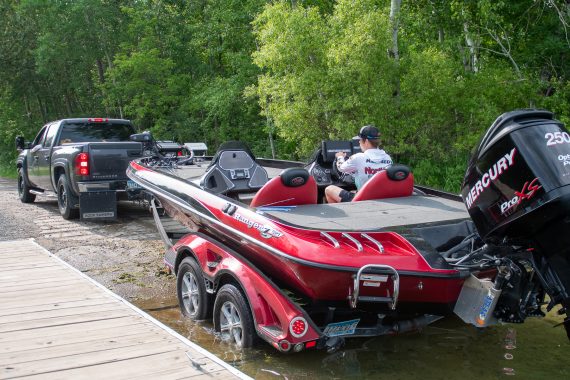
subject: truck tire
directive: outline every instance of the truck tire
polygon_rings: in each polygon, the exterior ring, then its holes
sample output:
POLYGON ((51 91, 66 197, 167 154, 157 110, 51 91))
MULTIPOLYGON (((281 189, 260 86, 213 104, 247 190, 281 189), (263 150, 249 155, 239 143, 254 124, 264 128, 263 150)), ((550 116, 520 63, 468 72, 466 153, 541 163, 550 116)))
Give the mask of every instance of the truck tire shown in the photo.
POLYGON ((19 199, 20 199, 22 203, 30 203, 34 202, 36 198, 35 194, 30 193, 30 189, 28 185, 26 183, 22 173, 22 168, 18 168, 18 191, 19 199))
POLYGON ((200 267, 196 261, 192 258, 187 257, 180 264, 177 275, 177 295, 181 311, 183 315, 193 320, 201 320, 206 319, 210 316, 212 308, 212 299, 211 295, 207 293, 203 276, 200 267))
POLYGON ((235 344, 241 348, 248 348, 253 346, 257 339, 257 334, 253 322, 253 317, 247 302, 241 291, 234 284, 226 284, 218 291, 214 306, 214 322, 215 330, 220 333, 222 340, 235 344))
POLYGON ((74 219, 78 218, 79 214, 79 210, 73 207, 78 203, 77 197, 72 193, 65 175, 61 174, 58 180, 57 187, 57 191, 58 207, 61 214, 63 218, 67 220, 74 219))

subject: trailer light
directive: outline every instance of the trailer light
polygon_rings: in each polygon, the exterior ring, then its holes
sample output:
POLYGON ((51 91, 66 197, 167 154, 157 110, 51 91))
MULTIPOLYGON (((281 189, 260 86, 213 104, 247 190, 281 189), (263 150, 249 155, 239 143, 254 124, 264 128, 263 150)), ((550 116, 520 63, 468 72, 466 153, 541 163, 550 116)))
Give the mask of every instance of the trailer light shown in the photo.
POLYGON ((316 346, 317 341, 309 341, 308 343, 307 341, 305 346, 308 350, 308 348, 312 348, 316 346))
POLYGON ((283 341, 279 341, 278 346, 278 347, 281 351, 285 352, 290 350, 291 346, 290 342, 286 340, 281 340, 283 341))
POLYGON ((304 344, 303 343, 299 343, 294 346, 294 352, 299 352, 303 350, 304 346, 304 344))
POLYGON ((306 320, 302 317, 296 317, 290 322, 289 329, 290 333, 296 338, 299 338, 303 336, 307 332, 308 328, 308 326, 306 320))
POLYGON ((81 153, 76 156, 75 161, 75 166, 76 174, 83 176, 85 176, 89 175, 89 155, 86 153, 81 153))

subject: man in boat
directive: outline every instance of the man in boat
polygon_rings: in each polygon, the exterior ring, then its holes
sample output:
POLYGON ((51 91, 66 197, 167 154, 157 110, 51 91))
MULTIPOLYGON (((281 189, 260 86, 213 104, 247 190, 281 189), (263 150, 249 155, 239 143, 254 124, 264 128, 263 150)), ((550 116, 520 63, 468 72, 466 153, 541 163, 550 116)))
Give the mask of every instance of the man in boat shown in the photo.
MULTIPOLYGON (((353 175, 355 179, 355 183, 358 190, 376 173, 392 164, 392 159, 384 150, 379 148, 379 130, 374 126, 368 125, 361 128, 359 134, 355 139, 359 139, 359 143, 362 153, 355 154, 346 159, 346 152, 337 152, 335 164, 339 172, 353 175)), ((325 193, 327 203, 350 202, 355 197, 355 192, 346 190, 334 185, 326 186, 325 193)))

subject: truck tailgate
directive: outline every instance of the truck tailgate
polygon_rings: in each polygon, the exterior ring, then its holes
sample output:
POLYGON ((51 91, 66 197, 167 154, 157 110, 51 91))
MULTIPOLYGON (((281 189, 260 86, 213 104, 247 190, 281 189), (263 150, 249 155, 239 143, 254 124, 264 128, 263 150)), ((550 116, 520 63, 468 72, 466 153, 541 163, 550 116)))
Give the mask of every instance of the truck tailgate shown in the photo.
POLYGON ((137 142, 105 142, 97 143, 91 142, 88 149, 89 151, 90 176, 91 180, 127 180, 126 170, 130 161, 142 155, 142 144, 137 142))

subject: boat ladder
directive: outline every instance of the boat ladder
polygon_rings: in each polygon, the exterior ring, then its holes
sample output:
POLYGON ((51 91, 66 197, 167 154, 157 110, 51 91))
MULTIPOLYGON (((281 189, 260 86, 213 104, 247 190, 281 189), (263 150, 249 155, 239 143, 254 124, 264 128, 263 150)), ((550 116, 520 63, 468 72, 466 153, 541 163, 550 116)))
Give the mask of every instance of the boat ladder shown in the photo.
POLYGON ((354 281, 353 290, 349 289, 348 299, 351 307, 356 308, 359 301, 368 302, 388 303, 391 310, 395 310, 397 304, 399 293, 399 273, 392 267, 387 265, 373 264, 369 264, 361 267, 354 276, 354 281), (360 296, 360 285, 361 281, 369 281, 374 282, 379 281, 384 282, 388 280, 388 275, 392 276, 393 289, 392 296, 382 297, 364 296, 360 296), (372 273, 364 273, 367 271, 372 273))

